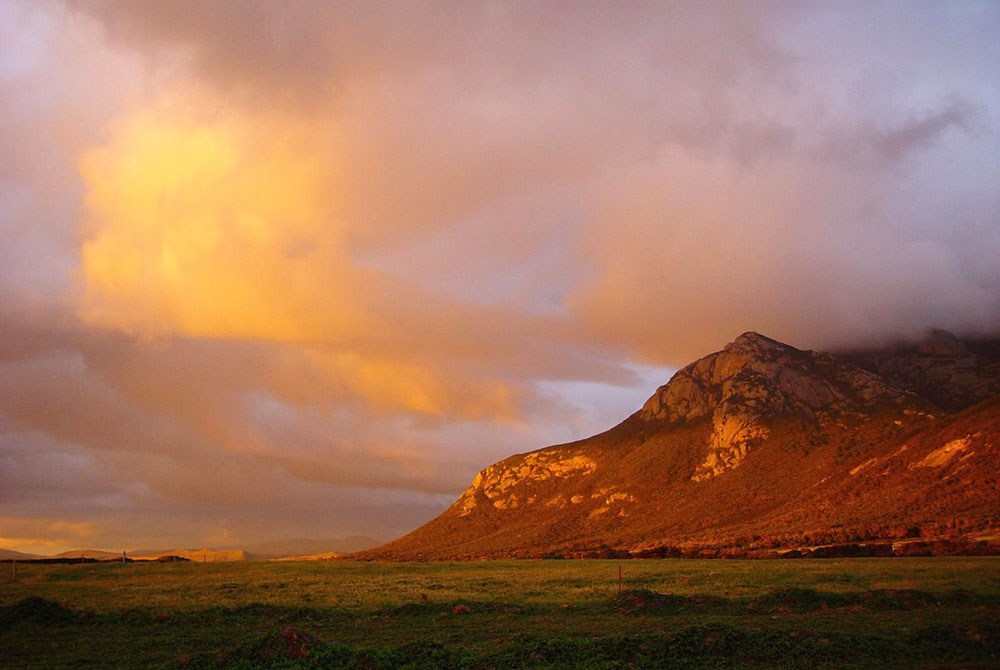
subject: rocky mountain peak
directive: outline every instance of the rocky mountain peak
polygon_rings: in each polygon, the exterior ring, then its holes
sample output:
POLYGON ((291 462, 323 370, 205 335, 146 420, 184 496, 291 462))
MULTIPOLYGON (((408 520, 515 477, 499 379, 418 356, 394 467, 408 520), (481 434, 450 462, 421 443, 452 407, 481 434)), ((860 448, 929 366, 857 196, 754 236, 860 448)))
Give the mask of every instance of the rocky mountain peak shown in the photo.
POLYGON ((971 352, 965 344, 951 332, 936 328, 930 330, 918 344, 916 348, 918 353, 926 355, 946 356, 962 358, 970 356, 971 352))
POLYGON ((770 354, 779 354, 793 348, 778 341, 765 336, 754 331, 747 331, 740 335, 733 341, 726 345, 723 349, 724 352, 754 354, 765 357, 770 354))
POLYGON ((908 406, 915 411, 924 410, 924 404, 916 397, 889 384, 877 375, 826 354, 800 350, 754 332, 746 332, 719 351, 705 357, 680 370, 645 403, 639 415, 646 420, 677 424, 711 420, 710 454, 692 478, 701 481, 738 466, 750 449, 767 438, 773 421, 781 416, 799 416, 808 424, 819 425, 839 420, 846 413, 860 413, 880 403, 908 406))

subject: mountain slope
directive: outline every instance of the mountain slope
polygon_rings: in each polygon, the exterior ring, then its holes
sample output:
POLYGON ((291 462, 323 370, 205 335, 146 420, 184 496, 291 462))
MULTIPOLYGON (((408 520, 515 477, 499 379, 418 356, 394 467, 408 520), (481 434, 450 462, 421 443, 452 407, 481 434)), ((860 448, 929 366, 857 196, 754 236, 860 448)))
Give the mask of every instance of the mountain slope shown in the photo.
POLYGON ((513 456, 483 470, 452 507, 430 523, 395 541, 357 556, 374 559, 448 559, 662 553, 668 548, 753 549, 898 537, 917 534, 981 532, 1000 523, 1000 497, 996 474, 1000 457, 1000 378, 994 361, 982 359, 948 334, 934 333, 934 340, 890 351, 835 355, 799 350, 755 333, 745 333, 721 350, 681 369, 634 414, 616 427, 588 439, 513 456))

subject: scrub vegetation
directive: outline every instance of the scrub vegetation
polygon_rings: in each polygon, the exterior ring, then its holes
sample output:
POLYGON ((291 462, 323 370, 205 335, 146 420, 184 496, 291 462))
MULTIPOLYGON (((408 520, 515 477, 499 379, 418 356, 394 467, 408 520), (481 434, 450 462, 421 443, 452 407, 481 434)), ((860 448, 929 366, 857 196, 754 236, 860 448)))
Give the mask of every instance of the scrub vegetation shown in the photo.
POLYGON ((1000 660, 1000 560, 994 556, 808 560, 560 560, 442 563, 282 562, 19 565, 16 582, 9 573, 0 584, 0 665, 7 667, 188 667, 192 668, 315 667, 385 668, 758 667, 996 667, 1000 660))

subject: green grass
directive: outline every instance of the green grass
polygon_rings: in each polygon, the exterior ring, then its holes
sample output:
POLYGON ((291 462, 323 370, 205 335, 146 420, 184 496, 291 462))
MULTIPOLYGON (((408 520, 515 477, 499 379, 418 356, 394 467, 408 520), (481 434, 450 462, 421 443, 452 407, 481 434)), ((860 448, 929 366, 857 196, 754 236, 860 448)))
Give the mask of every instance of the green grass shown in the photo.
POLYGON ((19 565, 17 582, 0 575, 0 667, 353 667, 357 668, 682 667, 1000 667, 1000 558, 939 558, 747 561, 643 560, 621 561, 532 561, 398 564, 335 562, 288 563, 19 565), (625 593, 618 594, 618 566, 622 567, 625 593), (462 604, 469 612, 453 613, 462 604))

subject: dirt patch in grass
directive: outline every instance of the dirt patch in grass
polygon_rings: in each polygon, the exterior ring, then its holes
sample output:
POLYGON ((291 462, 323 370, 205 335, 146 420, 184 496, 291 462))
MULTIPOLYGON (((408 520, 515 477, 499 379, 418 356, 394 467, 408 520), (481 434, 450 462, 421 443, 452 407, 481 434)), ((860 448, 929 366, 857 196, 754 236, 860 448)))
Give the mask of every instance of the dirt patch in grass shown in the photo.
POLYGON ((422 600, 418 602, 405 603, 397 606, 386 607, 376 611, 375 616, 401 617, 416 616, 437 616, 475 614, 524 614, 528 610, 525 606, 502 602, 488 601, 446 601, 438 602, 422 600))
POLYGON ((275 661, 300 660, 308 658, 318 641, 316 637, 293 626, 287 626, 279 632, 266 635, 250 643, 211 655, 204 655, 200 658, 189 660, 186 665, 197 667, 201 666, 210 667, 256 667, 260 665, 266 667, 275 661))
POLYGON ((629 589, 616 594, 609 599, 608 604, 614 609, 621 611, 636 613, 641 612, 675 612, 687 609, 726 606, 727 600, 720 598, 706 595, 686 596, 659 593, 646 589, 629 589))

